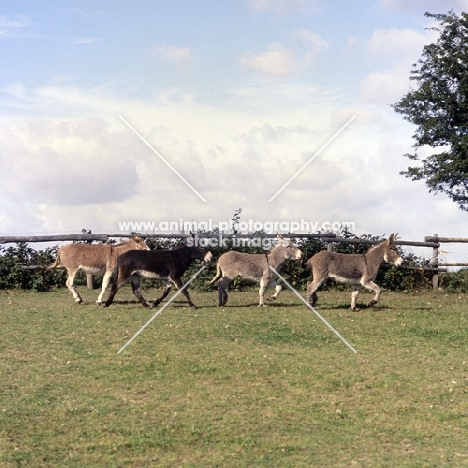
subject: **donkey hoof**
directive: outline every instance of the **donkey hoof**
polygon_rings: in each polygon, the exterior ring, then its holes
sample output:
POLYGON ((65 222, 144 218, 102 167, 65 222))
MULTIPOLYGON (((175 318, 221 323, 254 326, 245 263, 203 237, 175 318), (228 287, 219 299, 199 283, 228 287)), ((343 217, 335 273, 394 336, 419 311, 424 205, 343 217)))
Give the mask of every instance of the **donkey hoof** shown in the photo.
POLYGON ((313 299, 312 297, 308 298, 307 297, 307 302, 310 306, 315 307, 317 305, 318 301, 313 299))
POLYGON ((351 310, 354 312, 360 312, 360 309, 356 307, 352 307, 351 310))

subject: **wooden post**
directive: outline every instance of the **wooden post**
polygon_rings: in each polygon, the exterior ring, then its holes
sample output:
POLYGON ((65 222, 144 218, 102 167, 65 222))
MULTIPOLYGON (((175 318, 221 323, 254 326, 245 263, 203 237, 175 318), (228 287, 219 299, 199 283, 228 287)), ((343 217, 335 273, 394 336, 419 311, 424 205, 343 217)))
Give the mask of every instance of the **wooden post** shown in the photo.
MULTIPOLYGON (((438 247, 433 247, 433 254, 432 258, 431 265, 432 266, 436 268, 438 267, 438 247)), ((433 289, 436 293, 439 289, 439 276, 437 270, 433 275, 432 281, 433 285, 433 289)), ((434 241, 437 242, 438 240, 438 234, 434 234, 434 241)))
POLYGON ((86 274, 87 284, 87 288, 90 289, 94 289, 94 276, 91 274, 86 274))
MULTIPOLYGON (((87 288, 91 290, 94 289, 94 276, 91 274, 86 274, 87 284, 87 288)), ((91 230, 83 229, 82 230, 83 235, 91 235, 92 233, 92 231, 91 230)), ((90 239, 89 238, 86 242, 89 244, 92 244, 92 240, 90 239)))

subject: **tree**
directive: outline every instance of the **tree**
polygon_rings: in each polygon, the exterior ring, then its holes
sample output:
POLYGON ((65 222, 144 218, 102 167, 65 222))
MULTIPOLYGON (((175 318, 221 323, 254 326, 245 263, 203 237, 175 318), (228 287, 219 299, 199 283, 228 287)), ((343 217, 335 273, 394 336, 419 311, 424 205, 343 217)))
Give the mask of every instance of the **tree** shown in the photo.
POLYGON ((417 84, 416 88, 411 90, 398 102, 392 105, 396 112, 402 114, 404 119, 416 125, 417 129, 413 137, 416 142, 413 146, 416 153, 404 155, 413 161, 421 161, 418 165, 400 173, 414 180, 424 180, 430 192, 446 193, 462 210, 468 211, 468 13, 462 12, 459 17, 451 10, 448 14, 434 14, 426 13, 425 16, 438 20, 440 24, 433 28, 439 32, 439 40, 424 47, 422 56, 413 67, 410 79, 417 84), (425 146, 435 147, 439 151, 423 158, 416 152, 425 146))

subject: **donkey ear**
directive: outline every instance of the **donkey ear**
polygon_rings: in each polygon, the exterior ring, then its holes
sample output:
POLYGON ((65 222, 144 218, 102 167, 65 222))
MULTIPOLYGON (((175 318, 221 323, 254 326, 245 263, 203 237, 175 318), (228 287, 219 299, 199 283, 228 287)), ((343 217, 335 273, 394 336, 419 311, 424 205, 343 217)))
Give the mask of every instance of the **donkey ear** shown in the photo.
POLYGON ((398 234, 396 233, 390 235, 388 241, 390 242, 388 243, 393 243, 396 239, 398 234))
POLYGON ((283 238, 283 236, 281 234, 277 233, 277 238, 282 240, 283 238))

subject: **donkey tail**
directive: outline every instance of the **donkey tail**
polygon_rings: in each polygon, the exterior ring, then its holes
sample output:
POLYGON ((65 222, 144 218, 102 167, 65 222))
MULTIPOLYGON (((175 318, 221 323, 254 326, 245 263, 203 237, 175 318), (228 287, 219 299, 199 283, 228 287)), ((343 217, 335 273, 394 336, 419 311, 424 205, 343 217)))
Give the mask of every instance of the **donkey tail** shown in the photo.
POLYGON ((209 285, 213 284, 215 282, 221 278, 222 277, 222 273, 221 268, 218 261, 217 265, 216 270, 217 268, 216 275, 208 284, 209 285))
POLYGON ((61 261, 60 256, 60 252, 58 252, 57 255, 56 259, 54 263, 45 268, 45 271, 49 271, 54 270, 57 268, 63 267, 64 266, 60 265, 61 261))

